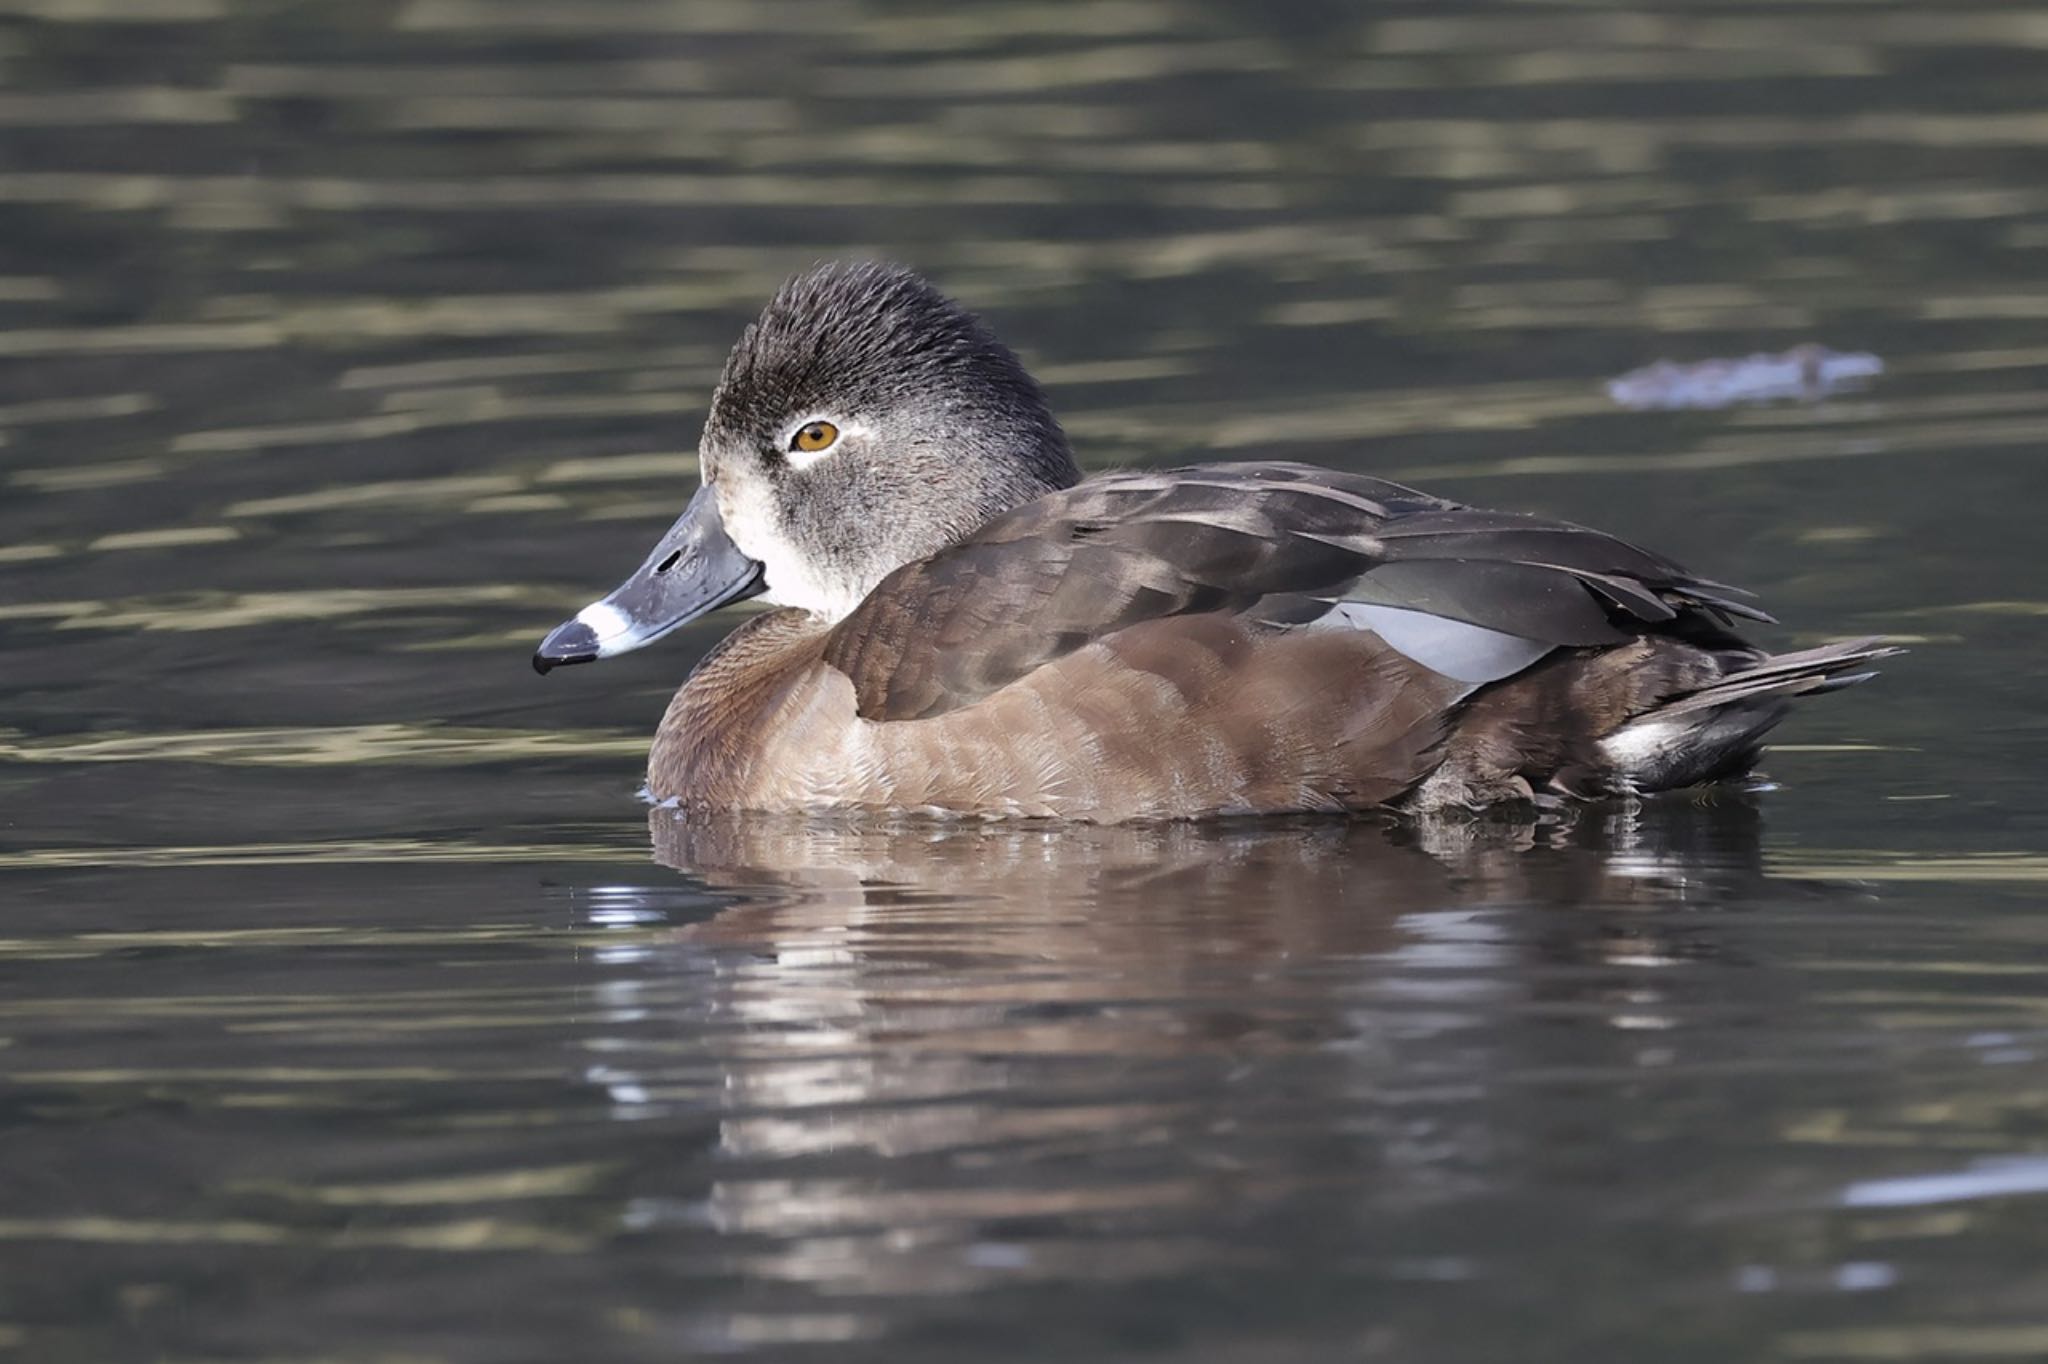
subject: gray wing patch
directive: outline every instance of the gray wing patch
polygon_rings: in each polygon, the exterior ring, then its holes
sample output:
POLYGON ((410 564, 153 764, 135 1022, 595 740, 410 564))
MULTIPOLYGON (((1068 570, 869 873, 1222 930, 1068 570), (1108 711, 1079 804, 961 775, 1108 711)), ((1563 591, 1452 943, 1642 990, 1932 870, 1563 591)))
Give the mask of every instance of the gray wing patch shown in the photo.
POLYGON ((1325 614, 1310 624, 1315 629, 1345 628, 1370 630, 1397 652, 1443 676, 1477 685, 1492 682, 1518 673, 1553 650, 1552 644, 1416 610, 1352 601, 1339 601, 1325 614))

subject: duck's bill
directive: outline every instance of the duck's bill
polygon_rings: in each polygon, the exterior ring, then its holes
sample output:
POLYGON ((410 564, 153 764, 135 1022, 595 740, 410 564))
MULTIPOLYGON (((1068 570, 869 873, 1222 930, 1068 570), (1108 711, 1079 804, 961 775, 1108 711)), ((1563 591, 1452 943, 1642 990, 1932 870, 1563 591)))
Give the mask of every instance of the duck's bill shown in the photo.
POLYGON ((593 661, 638 649, 726 604, 756 595, 765 589, 763 566, 742 553, 725 534, 715 495, 702 486, 637 571, 609 595, 583 609, 547 635, 533 657, 534 668, 542 674, 557 666, 593 661))

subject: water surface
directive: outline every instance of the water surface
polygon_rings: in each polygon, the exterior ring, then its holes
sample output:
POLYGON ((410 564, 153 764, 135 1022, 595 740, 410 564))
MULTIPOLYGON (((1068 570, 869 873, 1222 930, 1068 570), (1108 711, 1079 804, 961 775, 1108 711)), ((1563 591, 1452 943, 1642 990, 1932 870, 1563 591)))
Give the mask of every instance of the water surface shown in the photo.
POLYGON ((209 0, 37 0, 0 5, 0 1335, 0 1354, 38 1361, 661 1361, 703 1352, 872 1360, 2020 1360, 2048 1356, 2048 825, 2036 787, 2048 750, 2040 516, 2048 406, 2048 9, 2039 5, 1552 3, 1251 7, 1168 0, 993 4, 392 2, 233 6, 209 0), (679 823, 634 801, 646 734, 720 619, 645 653, 537 680, 525 665, 536 636, 628 570, 689 491, 701 408, 730 340, 777 280, 821 256, 905 258, 986 313, 1037 369, 1090 466, 1269 456, 1316 460, 1605 526, 1766 595, 1781 646, 1882 631, 1914 642, 1878 684, 1816 705, 1784 729, 1767 792, 1461 830, 1288 821, 1138 830, 679 823), (1861 392, 1708 411, 1624 411, 1605 385, 1643 365, 1784 353, 1811 343, 1885 362, 1861 392))

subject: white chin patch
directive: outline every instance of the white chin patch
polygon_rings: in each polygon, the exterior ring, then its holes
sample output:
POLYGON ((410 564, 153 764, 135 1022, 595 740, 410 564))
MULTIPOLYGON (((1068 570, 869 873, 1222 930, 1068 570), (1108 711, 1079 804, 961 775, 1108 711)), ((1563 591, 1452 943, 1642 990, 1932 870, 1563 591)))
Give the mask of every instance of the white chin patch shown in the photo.
POLYGON ((613 656, 621 651, 620 647, 633 630, 632 621, 622 612, 605 602, 601 601, 586 606, 576 614, 575 619, 593 631, 597 639, 597 653, 600 658, 613 656))
POLYGON ((849 615, 864 600, 864 594, 853 589, 825 583, 805 575, 791 574, 784 587, 778 588, 772 584, 758 598, 763 605, 799 609, 830 623, 836 623, 849 615))
MULTIPOLYGON (((844 618, 861 600, 866 590, 827 576, 813 557, 801 551, 780 529, 767 489, 757 482, 736 483, 727 493, 722 508, 727 535, 743 554, 764 566, 766 589, 759 599, 763 604, 799 609, 832 621, 844 618)), ((815 460, 831 453, 827 450, 810 457, 815 460)))

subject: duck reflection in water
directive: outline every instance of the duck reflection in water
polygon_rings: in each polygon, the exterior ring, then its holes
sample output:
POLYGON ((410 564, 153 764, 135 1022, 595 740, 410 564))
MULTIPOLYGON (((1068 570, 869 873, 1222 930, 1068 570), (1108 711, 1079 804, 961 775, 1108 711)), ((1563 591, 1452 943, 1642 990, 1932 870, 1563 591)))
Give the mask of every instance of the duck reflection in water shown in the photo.
MULTIPOLYGON (((691 1211, 732 1235, 773 1238, 747 1272, 843 1293, 929 1293, 965 1290, 997 1277, 1137 1277, 1246 1253, 1183 1232, 1222 1203, 1315 1220, 1316 1190, 1369 1178, 1371 1199, 1411 1211, 1467 1196, 1528 1140, 1525 1078, 1561 1069, 1639 1079, 1686 1005, 1667 1000, 1658 968, 1716 969, 1746 956, 1717 938, 1730 916, 1701 913, 1768 894, 1751 802, 1731 793, 1706 806, 1674 801, 1571 824, 1383 824, 1309 819, 1139 826, 697 819, 658 809, 649 816, 656 859, 738 901, 677 933, 673 946, 692 964, 688 1010, 715 1024, 719 1156, 709 1197, 691 1211)), ((629 1047, 608 1058, 644 1102, 663 1103, 665 1059, 632 1076, 629 1047)))
POLYGON ((684 931, 695 942, 799 953, 814 932, 839 949, 881 951, 940 941, 1001 956, 1007 941, 1035 958, 1085 963, 1136 951, 1155 966, 1179 958, 1246 958, 1379 952, 1398 945, 1397 923, 1405 914, 1511 905, 1664 906, 1709 900, 1763 879, 1756 802, 1746 794, 1723 791, 1710 800, 1643 801, 1576 820, 1330 821, 1313 817, 1119 826, 697 817, 666 808, 649 812, 655 860, 748 899, 713 920, 684 931))

